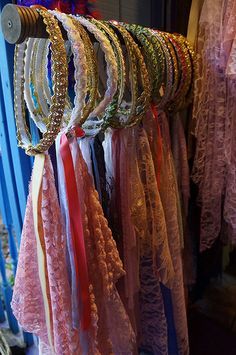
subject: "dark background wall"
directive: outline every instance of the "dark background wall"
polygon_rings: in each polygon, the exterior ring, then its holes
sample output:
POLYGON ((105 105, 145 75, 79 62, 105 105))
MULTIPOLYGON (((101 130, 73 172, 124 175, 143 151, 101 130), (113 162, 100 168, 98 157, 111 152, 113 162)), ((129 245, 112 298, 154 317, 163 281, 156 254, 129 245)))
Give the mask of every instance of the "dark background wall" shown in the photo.
POLYGON ((176 32, 186 34, 189 14, 191 4, 191 0, 97 0, 97 5, 101 13, 103 19, 114 19, 131 23, 136 23, 170 32, 176 32))

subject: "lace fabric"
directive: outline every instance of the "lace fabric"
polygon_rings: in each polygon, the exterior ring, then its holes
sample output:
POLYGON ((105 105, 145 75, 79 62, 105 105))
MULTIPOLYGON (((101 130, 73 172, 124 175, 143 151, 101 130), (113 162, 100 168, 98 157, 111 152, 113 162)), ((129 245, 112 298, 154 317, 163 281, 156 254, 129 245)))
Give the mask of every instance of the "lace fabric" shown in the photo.
POLYGON ((123 300, 135 331, 137 337, 139 333, 140 322, 139 315, 139 300, 140 282, 139 271, 140 265, 139 258, 140 252, 138 231, 142 230, 141 235, 143 239, 143 232, 142 228, 146 225, 146 213, 145 198, 142 184, 139 176, 136 151, 135 146, 135 137, 133 128, 125 130, 117 130, 113 132, 112 139, 113 175, 113 182, 111 198, 111 208, 110 212, 113 217, 115 208, 115 214, 119 214, 119 218, 112 218, 112 224, 113 228, 116 232, 120 254, 122 258, 126 272, 124 279, 119 284, 119 292, 123 300), (133 220, 137 213, 140 219, 133 220), (126 159, 128 155, 131 159, 126 159))
POLYGON ((235 24, 236 8, 236 4, 234 0, 228 0, 224 2, 223 28, 222 39, 222 57, 226 66, 226 70, 225 73, 227 77, 228 75, 231 79, 235 79, 236 70, 235 63, 236 65, 235 56, 236 52, 235 51, 235 46, 236 28, 235 24))
POLYGON ((67 266, 69 277, 71 292, 72 316, 74 327, 78 329, 79 325, 78 308, 78 301, 77 297, 78 293, 75 266, 75 262, 74 260, 75 256, 73 250, 72 238, 71 234, 69 214, 68 204, 65 181, 64 170, 60 152, 60 145, 61 135, 59 135, 56 140, 56 151, 58 178, 58 189, 60 205, 62 215, 62 219, 66 237, 67 239, 66 245, 67 253, 67 266))
POLYGON ((232 0, 228 0, 225 5, 226 9, 225 8, 224 35, 222 47, 226 60, 226 88, 227 92, 226 103, 226 115, 231 123, 226 126, 225 132, 226 142, 226 170, 225 193, 223 212, 223 215, 227 232, 222 234, 224 238, 224 243, 229 242, 234 245, 236 244, 236 215, 235 211, 236 201, 236 191, 235 187, 236 177, 235 144, 236 130, 235 121, 236 107, 235 103, 236 87, 236 27, 235 23, 236 9, 236 2, 232 0))
POLYGON ((17 270, 11 305, 14 314, 22 328, 29 332, 36 334, 41 339, 47 342, 47 333, 42 294, 40 287, 36 246, 36 240, 34 236, 33 215, 31 193, 31 184, 30 184, 25 216, 21 239, 17 270))
MULTIPOLYGON (((131 206, 132 196, 130 186, 130 181, 135 187, 137 202, 133 205, 138 207, 140 219, 145 224, 146 214, 146 210, 143 211, 143 199, 142 190, 140 195, 140 183, 132 172, 131 170, 131 166, 137 164, 137 160, 135 155, 134 136, 132 128, 124 131, 118 130, 114 132, 113 137, 114 172, 115 180, 115 191, 116 195, 112 197, 117 200, 118 194, 120 195, 119 199, 120 203, 119 210, 121 217, 121 228, 122 232, 121 239, 122 246, 120 248, 123 258, 124 266, 126 273, 124 280, 124 292, 128 302, 128 309, 131 310, 135 308, 135 300, 139 291, 139 250, 138 243, 136 239, 136 233, 132 218, 132 204, 131 206), (119 143, 114 144, 114 141, 119 141, 119 143), (125 159, 129 155, 130 159, 125 159)), ((137 323, 135 326, 137 330, 137 323)))
POLYGON ((235 21, 236 5, 234 0, 220 0, 214 1, 206 0, 203 6, 202 13, 200 20, 197 50, 200 56, 199 75, 195 87, 195 96, 193 113, 196 124, 195 135, 197 139, 196 152, 192 174, 193 181, 199 186, 199 202, 201 206, 201 218, 200 251, 211 247, 220 234, 223 225, 226 221, 228 233, 224 234, 230 243, 235 244, 235 218, 234 214, 235 200, 235 173, 234 148, 235 126, 234 122, 235 108, 235 75, 234 71, 236 30, 235 21))
POLYGON ((148 138, 143 128, 136 127, 125 130, 119 130, 113 131, 111 148, 112 164, 110 160, 108 170, 112 171, 111 202, 111 215, 115 206, 116 212, 121 217, 113 221, 118 239, 126 273, 123 284, 119 286, 119 291, 123 298, 129 315, 137 335, 139 349, 157 354, 168 354, 167 324, 160 284, 160 280, 170 285, 174 275, 172 262, 169 251, 163 210, 157 187, 156 174, 153 163, 148 138))
POLYGON ((171 135, 171 149, 173 157, 174 169, 176 175, 176 179, 178 187, 179 195, 180 208, 179 215, 180 225, 183 224, 183 236, 184 238, 182 247, 183 253, 184 285, 193 285, 196 281, 196 269, 194 259, 194 244, 191 235, 189 227, 188 213, 190 193, 190 177, 188 161, 187 148, 186 140, 182 120, 182 111, 172 116, 171 116, 169 120, 171 135))
MULTIPOLYGON (((146 210, 146 223, 139 227, 139 231, 136 236, 139 238, 140 250, 140 344, 140 348, 156 354, 168 354, 167 320, 166 320, 163 300, 160 285, 160 281, 167 284, 172 283, 174 273, 168 242, 164 214, 157 186, 156 176, 149 144, 146 133, 143 128, 139 127, 135 131, 136 150, 138 166, 138 170, 143 187, 146 210)), ((141 214, 136 214, 135 220, 139 219, 141 214)))
POLYGON ((170 149, 167 118, 165 113, 160 113, 158 118, 162 129, 163 145, 163 154, 161 174, 160 194, 165 216, 168 240, 169 246, 174 268, 175 274, 171 291, 174 319, 176 327, 177 341, 179 354, 189 354, 187 321, 183 280, 182 252, 181 243, 183 237, 182 223, 179 206, 179 201, 178 190, 174 168, 173 160, 170 149))
MULTIPOLYGON (((65 236, 62 230, 61 217, 50 158, 46 155, 42 187, 42 204, 41 208, 42 224, 44 235, 45 254, 47 267, 48 297, 50 297, 51 312, 51 325, 54 343, 54 350, 55 354, 62 354, 79 353, 79 340, 72 324, 70 294, 66 262, 65 236)), ((40 287, 33 220, 32 209, 31 189, 30 187, 22 236, 22 240, 12 302, 12 308, 15 315, 22 327, 27 331, 36 334, 40 339, 49 353, 49 345, 47 336, 43 303, 42 294, 40 287)))
POLYGON ((144 351, 148 351, 153 354, 160 355, 168 355, 168 344, 167 323, 165 315, 164 306, 160 285, 160 284, 153 272, 153 266, 152 251, 144 253, 146 255, 140 258, 140 282, 141 286, 140 291, 140 329, 139 340, 140 338, 139 347, 144 351))
POLYGON ((184 219, 186 219, 188 212, 188 203, 190 195, 190 189, 189 180, 190 182, 189 170, 187 154, 187 149, 185 135, 182 122, 181 120, 180 113, 178 113, 173 117, 171 117, 171 148, 173 156, 173 159, 175 167, 176 177, 179 191, 181 199, 182 210, 184 219))
POLYGON ((231 132, 228 132, 228 134, 230 141, 229 159, 227 159, 226 169, 227 169, 225 185, 225 193, 223 214, 224 220, 227 226, 227 233, 223 234, 225 235, 224 242, 229 242, 234 245, 236 245, 236 188, 235 190, 236 182, 236 153, 235 149, 236 129, 235 123, 236 107, 235 102, 236 84, 236 80, 232 80, 228 79, 227 86, 228 95, 227 106, 227 113, 231 118, 231 124, 230 128, 231 132))
POLYGON ((201 252, 211 246, 219 235, 221 227, 222 200, 225 183, 226 153, 227 147, 227 138, 225 134, 230 123, 229 118, 226 114, 226 89, 224 61, 222 61, 221 42, 222 44, 222 29, 223 9, 224 1, 221 0, 213 1, 206 0, 203 6, 199 26, 199 31, 197 49, 200 57, 199 70, 199 76, 196 81, 193 114, 196 125, 195 135, 197 139, 197 144, 192 175, 193 180, 199 187, 199 201, 201 205, 201 222, 200 245, 201 252))
POLYGON ((170 285, 174 275, 173 265, 169 249, 164 213, 157 185, 156 176, 149 143, 147 135, 144 129, 140 128, 136 130, 136 144, 138 163, 140 178, 142 182, 144 190, 147 213, 147 227, 146 234, 140 244, 140 253, 145 255, 145 250, 152 250, 154 263, 154 269, 158 275, 159 281, 166 285, 170 285))
POLYGON ((83 220, 86 243, 86 252, 88 260, 89 275, 90 281, 93 326, 89 336, 89 354, 132 354, 135 341, 134 333, 131 326, 129 319, 116 289, 115 285, 118 279, 125 274, 114 239, 104 216, 97 192, 94 187, 85 162, 82 157, 81 151, 75 141, 72 147, 73 156, 77 178, 78 188, 80 192, 80 201, 83 206, 82 210, 84 213, 83 220))

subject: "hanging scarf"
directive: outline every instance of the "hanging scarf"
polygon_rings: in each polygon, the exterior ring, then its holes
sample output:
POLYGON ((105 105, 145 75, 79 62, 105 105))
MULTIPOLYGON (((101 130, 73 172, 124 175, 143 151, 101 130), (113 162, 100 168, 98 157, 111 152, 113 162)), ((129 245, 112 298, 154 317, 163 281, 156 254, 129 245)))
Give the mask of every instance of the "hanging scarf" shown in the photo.
POLYGON ((70 293, 66 263, 66 257, 65 236, 62 229, 61 212, 59 206, 51 162, 48 155, 39 155, 36 160, 32 176, 32 181, 30 185, 22 234, 18 264, 13 293, 12 304, 13 312, 19 323, 25 330, 38 336, 42 347, 50 353, 59 354, 77 353, 79 351, 79 343, 78 336, 72 325, 70 293))

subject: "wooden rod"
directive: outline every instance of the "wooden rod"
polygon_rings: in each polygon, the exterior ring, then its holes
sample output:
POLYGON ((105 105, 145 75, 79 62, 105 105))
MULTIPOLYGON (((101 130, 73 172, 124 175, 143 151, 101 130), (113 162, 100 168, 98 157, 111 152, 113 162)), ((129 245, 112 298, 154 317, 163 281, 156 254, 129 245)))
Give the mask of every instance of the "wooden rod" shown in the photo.
MULTIPOLYGON (((35 8, 20 6, 12 4, 8 4, 2 9, 1 20, 1 28, 5 39, 8 43, 13 44, 17 44, 21 43, 26 39, 30 37, 37 38, 48 38, 48 34, 46 30, 46 27, 41 16, 39 14, 35 8)), ((67 39, 66 31, 60 25, 62 33, 64 39, 67 39)))

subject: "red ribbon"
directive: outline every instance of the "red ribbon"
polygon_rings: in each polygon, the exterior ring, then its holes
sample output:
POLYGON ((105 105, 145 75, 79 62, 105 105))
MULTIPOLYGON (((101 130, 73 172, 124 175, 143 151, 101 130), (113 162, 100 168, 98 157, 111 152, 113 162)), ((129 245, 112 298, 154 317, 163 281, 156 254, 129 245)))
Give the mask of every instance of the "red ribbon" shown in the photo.
POLYGON ((159 190, 160 186, 161 172, 162 156, 163 154, 162 143, 162 139, 160 127, 158 120, 158 113, 156 107, 154 103, 152 103, 151 108, 156 122, 157 128, 157 168, 156 177, 158 188, 159 190))
MULTIPOLYGON (((89 282, 87 264, 85 247, 83 230, 81 212, 75 174, 73 161, 71 152, 68 140, 66 134, 61 135, 60 148, 60 153, 62 158, 64 169, 66 187, 69 211, 70 225, 72 240, 73 250, 74 248, 76 274, 79 286, 78 289, 78 295, 82 300, 82 307, 81 311, 82 317, 82 327, 85 331, 89 328, 91 321, 91 312, 89 292, 89 282)), ((75 133, 79 135, 79 131, 75 133)))
POLYGON ((77 138, 81 138, 85 136, 85 132, 84 131, 81 127, 78 126, 74 128, 74 131, 77 138))

